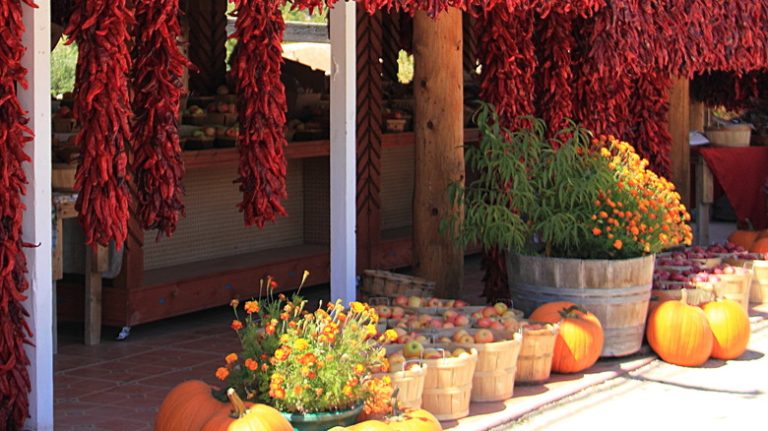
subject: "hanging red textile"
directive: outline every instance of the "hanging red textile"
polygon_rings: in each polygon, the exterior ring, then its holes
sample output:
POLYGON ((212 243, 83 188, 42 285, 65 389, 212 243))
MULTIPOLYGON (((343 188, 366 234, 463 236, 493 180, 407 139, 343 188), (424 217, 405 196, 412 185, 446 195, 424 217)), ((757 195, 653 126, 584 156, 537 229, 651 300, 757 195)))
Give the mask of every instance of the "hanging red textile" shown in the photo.
POLYGON ((121 249, 127 234, 127 223, 129 216, 128 202, 129 198, 126 145, 131 141, 131 108, 129 99, 127 77, 131 67, 131 58, 128 48, 130 37, 128 30, 134 23, 133 11, 126 6, 126 0, 76 0, 69 24, 65 32, 69 37, 67 43, 76 42, 79 51, 76 73, 74 115, 81 128, 75 139, 81 151, 76 174, 75 188, 78 192, 76 207, 85 235, 85 244, 107 246, 111 240, 121 249))
POLYGON ((237 143, 240 159, 238 183, 244 196, 238 208, 243 212, 246 225, 263 226, 265 222, 272 221, 279 215, 287 215, 282 202, 287 196, 286 183, 286 166, 284 126, 286 119, 286 101, 284 87, 280 79, 282 59, 282 39, 285 26, 280 9, 283 2, 279 0, 235 0, 236 29, 233 37, 238 40, 237 54, 232 66, 232 73, 237 86, 240 132, 237 143))
MULTIPOLYGON (((18 85, 27 88, 25 78, 27 71, 20 63, 26 49, 22 44, 22 36, 25 30, 22 18, 22 0, 0 0, 0 14, 3 18, 3 36, 0 40, 0 429, 21 429, 29 414, 28 394, 32 388, 27 367, 31 364, 25 350, 25 344, 29 344, 32 332, 26 320, 28 314, 22 303, 27 298, 25 294, 29 287, 26 276, 27 266, 22 235, 22 218, 24 211, 22 199, 26 189, 27 179, 21 165, 31 160, 24 152, 24 146, 32 140, 32 131, 26 126, 28 119, 16 95, 18 85)), ((34 7, 33 3, 24 0, 25 5, 34 7)))
POLYGON ((135 4, 136 30, 136 44, 134 52, 133 106, 135 117, 133 132, 132 164, 134 177, 136 204, 136 217, 144 230, 157 229, 159 235, 171 236, 175 230, 179 218, 184 215, 182 178, 184 173, 178 129, 178 117, 180 110, 180 98, 184 88, 182 77, 189 63, 179 49, 177 43, 182 34, 178 18, 179 12, 178 0, 137 0, 135 4))

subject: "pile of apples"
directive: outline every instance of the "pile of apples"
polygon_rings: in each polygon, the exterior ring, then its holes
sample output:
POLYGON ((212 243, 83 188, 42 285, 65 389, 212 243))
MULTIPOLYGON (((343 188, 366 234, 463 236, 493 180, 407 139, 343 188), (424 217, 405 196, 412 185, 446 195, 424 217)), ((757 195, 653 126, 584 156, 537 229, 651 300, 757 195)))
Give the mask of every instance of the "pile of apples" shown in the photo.
POLYGON ((676 251, 669 254, 669 257, 676 260, 697 259, 707 259, 717 257, 714 253, 705 248, 698 246, 694 246, 685 249, 681 251, 676 251))
POLYGON ((435 342, 442 344, 449 343, 472 344, 483 344, 492 343, 500 339, 489 329, 478 329, 471 332, 465 329, 459 329, 449 336, 445 335, 440 336, 435 339, 435 342))
POLYGON ((713 244, 707 247, 706 250, 709 254, 715 255, 732 254, 746 254, 748 251, 743 247, 735 244, 729 241, 724 242, 726 243, 718 244, 713 244))
POLYGON ((428 314, 408 314, 399 319, 394 319, 389 321, 389 325, 396 328, 403 328, 416 330, 433 329, 448 329, 456 327, 468 327, 470 324, 470 319, 465 315, 452 310, 448 310, 441 316, 436 316, 428 314))
POLYGON ((654 275, 654 283, 653 288, 659 290, 665 290, 681 288, 694 288, 703 283, 716 283, 721 281, 720 275, 747 275, 751 270, 726 264, 722 264, 712 268, 698 268, 692 267, 691 269, 679 272, 663 270, 655 270, 654 275))
POLYGON ((186 114, 189 116, 194 117, 202 117, 207 115, 207 113, 205 109, 197 105, 192 105, 188 106, 186 114))
POLYGON ((217 102, 211 102, 207 107, 207 112, 212 113, 230 113, 237 114, 237 107, 235 103, 217 102))
POLYGON ((447 308, 460 308, 468 306, 467 302, 460 299, 444 299, 432 297, 406 296, 401 295, 394 298, 393 305, 403 307, 417 308, 424 307, 447 308))
POLYGON ((520 316, 508 308, 506 304, 500 302, 468 314, 460 308, 450 308, 439 314, 422 313, 418 314, 411 313, 401 306, 389 306, 379 305, 374 307, 381 318, 389 319, 389 327, 417 330, 438 330, 468 327, 487 328, 497 330, 517 330, 517 321, 520 316))

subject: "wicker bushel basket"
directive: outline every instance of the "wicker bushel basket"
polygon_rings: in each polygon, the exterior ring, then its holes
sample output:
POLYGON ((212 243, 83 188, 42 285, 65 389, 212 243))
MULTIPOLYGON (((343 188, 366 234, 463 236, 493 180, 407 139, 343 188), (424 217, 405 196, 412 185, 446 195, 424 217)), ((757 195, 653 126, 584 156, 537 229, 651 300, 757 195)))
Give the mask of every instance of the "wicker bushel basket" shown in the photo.
POLYGON ((425 279, 413 276, 380 270, 365 270, 363 276, 360 292, 362 299, 366 299, 372 297, 384 297, 393 298, 399 296, 411 296, 430 297, 434 296, 435 283, 425 279))
POLYGON ((724 260, 726 261, 724 262, 734 266, 752 268, 752 279, 749 296, 749 303, 761 304, 768 303, 768 260, 745 260, 732 258, 724 260))
MULTIPOLYGON (((388 373, 392 382, 393 388, 397 390, 397 397, 398 405, 404 408, 416 409, 420 409, 422 405, 422 400, 427 368, 426 364, 420 361, 406 361, 406 368, 408 369, 388 373), (409 362, 418 362, 419 364, 411 367, 407 367, 409 362)), ((383 373, 376 376, 384 375, 383 373)))
POLYGON ((714 296, 718 298, 725 298, 733 300, 739 303, 748 315, 749 309, 749 302, 752 273, 748 273, 742 274, 718 274, 720 282, 711 283, 714 296))
POLYGON ((422 399, 422 408, 430 412, 440 421, 454 420, 468 416, 471 397, 474 373, 478 358, 478 352, 472 348, 469 355, 454 358, 426 359, 427 369, 422 399))
MULTIPOLYGON (((494 339, 498 340, 491 343, 475 344, 468 344, 458 343, 458 347, 473 348, 479 353, 473 379, 471 397, 472 402, 491 402, 509 400, 513 395, 518 358, 521 349, 523 332, 505 335, 499 332, 494 332, 494 339)), ((478 330, 469 330, 472 335, 478 330)))
POLYGON ((559 329, 558 325, 525 321, 527 322, 523 322, 522 329, 523 334, 520 352, 517 359, 517 370, 515 379, 517 384, 540 384, 550 378, 552 361, 556 337, 559 329))

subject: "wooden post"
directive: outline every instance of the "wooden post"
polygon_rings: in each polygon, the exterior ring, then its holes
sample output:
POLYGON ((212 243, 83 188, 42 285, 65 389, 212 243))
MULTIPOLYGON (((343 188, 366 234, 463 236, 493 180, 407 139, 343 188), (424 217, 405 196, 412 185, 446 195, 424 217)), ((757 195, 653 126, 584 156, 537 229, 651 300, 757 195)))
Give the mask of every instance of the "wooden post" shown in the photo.
POLYGON ((102 305, 102 272, 106 271, 108 267, 108 252, 106 248, 99 246, 96 249, 86 246, 85 279, 85 317, 84 340, 85 344, 90 346, 99 344, 101 337, 102 305))
POLYGON ((330 140, 331 254, 331 300, 341 299, 346 302, 354 300, 356 296, 356 147, 356 123, 355 119, 356 99, 356 2, 339 2, 330 10, 331 34, 331 109, 330 140))
POLYGON ((452 8, 433 19, 420 12, 414 16, 414 88, 415 104, 414 121, 415 143, 415 183, 413 211, 414 251, 414 266, 418 275, 436 282, 438 297, 457 297, 463 280, 463 250, 454 243, 450 237, 439 232, 439 222, 452 211, 447 192, 450 181, 464 181, 463 124, 463 100, 462 15, 459 9, 452 8))
POLYGON ((696 192, 697 212, 695 236, 695 244, 705 246, 709 245, 710 213, 711 206, 714 201, 714 182, 713 175, 706 162, 703 156, 699 155, 696 167, 696 192))
POLYGON ((53 306, 52 245, 51 134, 50 73, 50 2, 43 1, 33 8, 22 2, 22 14, 25 31, 22 42, 26 50, 21 61, 27 72, 28 88, 18 87, 18 97, 22 106, 28 113, 29 122, 27 126, 34 132, 35 138, 25 146, 24 151, 32 160, 22 165, 29 183, 22 201, 25 206, 23 217, 23 240, 37 246, 24 248, 27 261, 29 288, 24 294, 28 296, 24 305, 29 314, 26 320, 32 333, 31 345, 24 346, 30 361, 29 370, 31 389, 29 397, 29 419, 20 428, 41 431, 53 430, 54 415, 53 366, 53 306))
POLYGON ((188 0, 187 21, 189 25, 189 59, 197 68, 197 72, 192 72, 189 77, 189 89, 196 95, 215 95, 218 86, 226 83, 226 59, 227 21, 226 10, 228 2, 221 0, 188 0))
POLYGON ((674 79, 669 94, 670 105, 669 110, 669 131, 672 139, 671 152, 671 179, 680 194, 684 204, 689 205, 690 200, 690 147, 689 143, 690 121, 690 92, 689 87, 690 81, 686 79, 674 79))

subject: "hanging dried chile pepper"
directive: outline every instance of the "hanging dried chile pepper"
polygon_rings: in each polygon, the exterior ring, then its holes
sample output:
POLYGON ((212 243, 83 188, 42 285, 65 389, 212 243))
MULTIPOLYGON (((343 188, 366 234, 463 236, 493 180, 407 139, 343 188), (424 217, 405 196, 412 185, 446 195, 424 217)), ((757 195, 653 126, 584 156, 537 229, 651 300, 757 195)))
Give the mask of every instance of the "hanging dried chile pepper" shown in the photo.
POLYGON ((547 124, 551 133, 567 126, 566 120, 573 117, 573 94, 572 85, 573 77, 571 52, 575 44, 575 40, 573 36, 573 17, 555 12, 537 21, 536 41, 537 39, 539 69, 536 74, 537 94, 537 113, 547 124))
POLYGON ((134 55, 133 102, 135 117, 133 128, 133 168, 136 202, 136 216, 143 229, 158 229, 158 235, 172 236, 180 216, 184 215, 182 178, 184 173, 178 130, 178 117, 183 86, 182 77, 189 63, 177 46, 177 41, 181 36, 181 29, 178 18, 179 12, 178 0, 137 0, 135 4, 136 29, 137 33, 134 55))
POLYGON ((286 119, 286 103, 284 87, 280 79, 282 56, 281 42, 285 26, 279 7, 283 4, 281 0, 235 0, 236 29, 233 36, 238 40, 237 56, 232 65, 232 72, 237 86, 239 119, 241 127, 237 145, 240 156, 239 177, 236 181, 243 195, 243 201, 237 206, 244 214, 245 224, 263 227, 265 222, 274 220, 279 215, 287 215, 282 202, 287 197, 286 182, 286 160, 285 151, 286 141, 283 130, 286 119))
POLYGON ((79 52, 76 73, 74 114, 81 128, 76 138, 80 151, 80 158, 76 174, 75 188, 79 191, 76 206, 85 235, 85 242, 91 246, 106 245, 113 239, 119 249, 127 236, 128 204, 129 200, 126 144, 131 140, 130 126, 131 110, 128 92, 127 75, 132 65, 128 45, 130 39, 128 30, 134 23, 133 12, 126 7, 126 0, 76 0, 66 33, 70 36, 68 43, 77 42, 79 52))
POLYGON ((672 140, 669 130, 669 92, 672 82, 668 73, 650 72, 640 77, 635 83, 634 88, 635 93, 631 99, 630 111, 634 114, 635 125, 633 133, 629 138, 639 155, 650 162, 650 168, 659 175, 669 177, 671 170, 671 161, 670 157, 672 140))
MULTIPOLYGON (((32 132, 26 125, 28 119, 16 96, 17 84, 26 87, 26 70, 21 65, 21 59, 25 51, 21 38, 25 30, 22 19, 22 0, 0 0, 0 14, 3 18, 3 36, 0 40, 0 429, 20 430, 29 415, 28 396, 31 386, 28 368, 30 361, 24 349, 24 344, 29 344, 32 333, 25 318, 29 316, 22 303, 26 299, 25 292, 28 288, 26 258, 22 249, 25 245, 22 239, 22 219, 24 208, 22 197, 25 192, 27 179, 21 165, 31 160, 24 152, 24 146, 31 141, 32 132)), ((30 1, 23 1, 27 5, 34 7, 30 1)))

